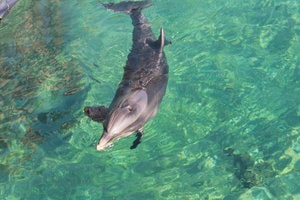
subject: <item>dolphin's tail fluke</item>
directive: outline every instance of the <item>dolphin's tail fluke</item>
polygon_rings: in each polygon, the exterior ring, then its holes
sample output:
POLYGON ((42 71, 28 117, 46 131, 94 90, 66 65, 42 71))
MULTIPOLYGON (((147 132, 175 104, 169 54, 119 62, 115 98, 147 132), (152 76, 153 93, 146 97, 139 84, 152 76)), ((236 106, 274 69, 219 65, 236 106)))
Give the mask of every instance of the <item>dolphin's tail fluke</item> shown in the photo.
POLYGON ((101 2, 101 5, 107 9, 112 10, 116 12, 124 12, 129 14, 134 10, 141 10, 150 6, 151 6, 152 0, 146 0, 144 1, 129 1, 117 3, 113 3, 103 4, 101 2))

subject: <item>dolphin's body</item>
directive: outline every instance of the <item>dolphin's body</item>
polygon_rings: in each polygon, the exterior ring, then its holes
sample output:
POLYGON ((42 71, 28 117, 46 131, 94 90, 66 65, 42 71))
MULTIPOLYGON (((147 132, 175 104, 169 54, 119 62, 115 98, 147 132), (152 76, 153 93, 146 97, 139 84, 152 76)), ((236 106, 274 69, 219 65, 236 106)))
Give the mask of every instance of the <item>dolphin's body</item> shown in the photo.
POLYGON ((97 107, 84 107, 85 114, 95 121, 103 123, 103 133, 97 146, 97 150, 102 150, 111 145, 113 141, 130 135, 137 131, 138 137, 131 148, 135 148, 139 142, 143 129, 145 123, 156 115, 159 106, 165 93, 168 79, 168 64, 163 50, 164 46, 168 43, 165 39, 163 29, 161 28, 159 38, 156 40, 147 20, 141 12, 143 8, 150 6, 151 1, 146 1, 128 2, 101 4, 106 8, 115 11, 124 12, 130 15, 134 27, 133 34, 133 44, 124 69, 124 75, 108 109, 103 106, 97 107))

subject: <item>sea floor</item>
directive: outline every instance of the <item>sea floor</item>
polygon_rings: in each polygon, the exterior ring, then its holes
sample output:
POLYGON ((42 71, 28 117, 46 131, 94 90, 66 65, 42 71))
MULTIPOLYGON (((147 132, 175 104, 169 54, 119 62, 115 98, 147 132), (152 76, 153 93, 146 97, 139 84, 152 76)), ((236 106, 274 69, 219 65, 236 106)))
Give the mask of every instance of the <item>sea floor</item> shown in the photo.
POLYGON ((173 43, 164 48, 169 64, 169 81, 167 91, 156 117, 146 124, 142 143, 134 150, 129 149, 136 136, 132 135, 118 141, 106 151, 96 152, 96 145, 102 133, 102 125, 91 120, 82 113, 85 106, 109 105, 122 76, 125 63, 132 44, 132 28, 130 17, 123 13, 114 13, 99 6, 99 1, 69 1, 46 0, 36 1, 28 0, 18 2, 0 24, 0 199, 14 200, 103 199, 108 200, 157 199, 184 200, 205 199, 209 200, 256 199, 267 200, 300 199, 300 19, 300 2, 296 0, 251 0, 247 1, 229 0, 203 1, 195 0, 176 1, 168 0, 153 0, 153 5, 143 12, 151 24, 154 34, 159 35, 159 28, 163 25, 167 38, 173 43))

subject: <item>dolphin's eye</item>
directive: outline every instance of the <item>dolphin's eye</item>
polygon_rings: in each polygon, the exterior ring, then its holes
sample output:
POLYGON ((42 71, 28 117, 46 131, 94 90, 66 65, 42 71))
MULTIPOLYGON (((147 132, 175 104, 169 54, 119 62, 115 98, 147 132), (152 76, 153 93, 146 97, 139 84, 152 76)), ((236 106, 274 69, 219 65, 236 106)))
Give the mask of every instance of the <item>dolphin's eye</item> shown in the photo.
POLYGON ((133 107, 129 105, 128 104, 127 108, 129 112, 132 112, 133 111, 133 107))
POLYGON ((125 108, 130 112, 131 112, 135 109, 132 108, 134 107, 132 106, 127 102, 124 102, 122 106, 121 107, 121 108, 125 108))

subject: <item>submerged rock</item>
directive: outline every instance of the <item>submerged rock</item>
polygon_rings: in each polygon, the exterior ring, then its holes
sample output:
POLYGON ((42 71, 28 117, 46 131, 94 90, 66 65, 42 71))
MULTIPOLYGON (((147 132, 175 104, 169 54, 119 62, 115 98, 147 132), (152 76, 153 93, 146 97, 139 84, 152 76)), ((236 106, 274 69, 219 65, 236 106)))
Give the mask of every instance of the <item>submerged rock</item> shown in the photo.
POLYGON ((269 162, 261 161, 256 161, 251 157, 249 153, 244 153, 240 154, 238 153, 234 153, 234 149, 230 148, 226 148, 225 150, 224 148, 224 153, 231 157, 232 157, 233 161, 234 170, 234 174, 240 181, 243 187, 247 188, 251 188, 258 185, 263 183, 266 178, 271 178, 275 176, 276 174, 274 170, 269 162))

